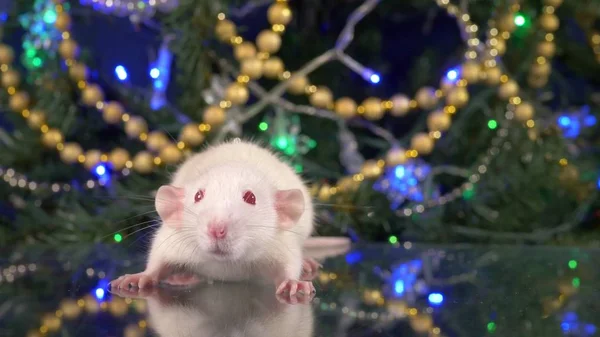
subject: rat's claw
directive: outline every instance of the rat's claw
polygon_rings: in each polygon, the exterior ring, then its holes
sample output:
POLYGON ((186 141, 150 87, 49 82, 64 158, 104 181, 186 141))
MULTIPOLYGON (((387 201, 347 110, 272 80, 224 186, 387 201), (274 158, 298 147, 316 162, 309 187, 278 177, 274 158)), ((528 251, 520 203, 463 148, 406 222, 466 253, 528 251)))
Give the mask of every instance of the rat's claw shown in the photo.
POLYGON ((149 297, 155 294, 156 288, 149 288, 145 289, 135 288, 110 288, 110 292, 114 295, 124 298, 140 299, 144 299, 149 297))
POLYGON ((285 291, 288 284, 289 280, 285 280, 287 281, 282 282, 278 287, 276 291, 276 294, 281 294, 285 291))
POLYGON ((298 284, 297 282, 293 282, 290 284, 289 291, 290 296, 294 296, 297 292, 298 288, 298 284))
POLYGON ((111 288, 127 288, 131 287, 144 288, 148 286, 153 286, 157 284, 157 282, 154 277, 145 273, 138 273, 136 274, 126 274, 118 278, 114 281, 110 283, 111 288))
POLYGON ((290 296, 295 296, 300 290, 303 294, 308 295, 316 293, 314 286, 311 281, 288 280, 284 280, 279 286, 276 291, 277 295, 281 294, 285 292, 289 293, 290 296))
POLYGON ((116 289, 121 288, 121 283, 124 277, 128 275, 126 274, 127 275, 123 275, 114 280, 109 283, 109 288, 112 289, 116 289))
POLYGON ((281 283, 277 290, 276 295, 279 302, 287 304, 307 304, 311 302, 314 297, 316 292, 312 282, 292 280, 288 280, 281 283))

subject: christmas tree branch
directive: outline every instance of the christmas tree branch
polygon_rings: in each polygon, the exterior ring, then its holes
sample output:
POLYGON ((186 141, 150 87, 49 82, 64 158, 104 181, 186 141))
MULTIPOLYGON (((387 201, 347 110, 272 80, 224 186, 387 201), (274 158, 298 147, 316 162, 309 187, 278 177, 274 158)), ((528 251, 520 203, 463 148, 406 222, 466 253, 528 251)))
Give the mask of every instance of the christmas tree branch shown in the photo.
MULTIPOLYGON (((341 117, 337 116, 333 111, 312 107, 313 106, 295 104, 279 96, 274 96, 271 101, 271 105, 279 106, 284 109, 290 111, 320 118, 335 120, 343 123, 344 121, 341 117)), ((385 129, 373 123, 363 120, 352 120, 350 124, 367 129, 374 134, 383 139, 390 144, 395 145, 398 143, 392 133, 385 129)), ((235 76, 239 71, 225 59, 218 57, 213 51, 208 54, 218 63, 221 68, 231 76, 235 76)), ((254 81, 249 81, 248 86, 253 94, 262 99, 266 99, 269 94, 264 88, 254 81)), ((221 130, 221 132, 216 139, 221 139, 225 137, 225 130, 221 130)), ((243 120, 238 122, 242 124, 246 121, 243 120)))
POLYGON ((283 94, 291 82, 296 78, 306 76, 324 64, 334 59, 335 54, 333 49, 325 52, 312 60, 299 70, 291 75, 289 79, 278 84, 272 90, 262 97, 262 99, 248 108, 244 115, 239 118, 239 123, 244 123, 257 115, 268 105, 274 102, 275 99, 283 94))
POLYGON ((366 0, 364 3, 352 12, 347 21, 345 26, 339 36, 335 44, 335 50, 340 51, 344 51, 354 38, 354 29, 357 24, 369 13, 376 7, 380 0, 366 0))
POLYGON ((262 7, 272 3, 274 1, 270 0, 257 0, 253 1, 250 1, 240 8, 235 8, 230 11, 229 15, 233 17, 242 18, 253 12, 257 7, 262 7))
POLYGON ((240 122, 243 123, 252 118, 262 111, 268 104, 273 102, 276 97, 280 97, 285 91, 291 82, 296 78, 306 76, 324 64, 335 59, 339 60, 344 59, 344 64, 351 64, 350 68, 359 72, 362 76, 366 76, 366 69, 361 65, 350 57, 344 54, 343 52, 354 38, 354 29, 358 22, 376 6, 379 0, 367 0, 352 13, 349 17, 344 28, 340 34, 336 43, 335 47, 330 49, 312 60, 302 67, 298 71, 293 73, 291 77, 276 86, 258 102, 251 106, 240 119, 240 122), (363 68, 362 72, 359 67, 363 68))

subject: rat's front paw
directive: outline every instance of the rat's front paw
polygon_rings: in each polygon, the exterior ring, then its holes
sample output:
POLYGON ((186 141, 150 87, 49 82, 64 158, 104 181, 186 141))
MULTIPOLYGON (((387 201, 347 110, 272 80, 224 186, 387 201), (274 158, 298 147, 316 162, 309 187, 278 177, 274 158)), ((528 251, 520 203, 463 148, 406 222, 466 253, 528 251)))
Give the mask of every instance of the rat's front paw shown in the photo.
POLYGON ((145 289, 135 288, 127 288, 129 287, 120 288, 112 286, 112 282, 111 284, 110 293, 117 296, 124 298, 139 299, 146 299, 150 297, 155 295, 157 291, 157 287, 143 288, 145 289))
POLYGON ((276 292, 277 296, 286 292, 291 296, 293 296, 300 291, 306 295, 310 295, 311 294, 316 293, 313 283, 309 281, 289 280, 285 280, 277 288, 276 292))
POLYGON ((289 304, 293 305, 298 304, 309 304, 314 299, 315 295, 315 293, 305 294, 299 292, 294 295, 290 295, 286 293, 276 294, 276 297, 279 302, 285 304, 289 304))
POLYGON ((120 277, 110 283, 110 288, 123 288, 136 287, 141 289, 149 286, 151 287, 157 285, 157 279, 152 275, 142 272, 143 273, 131 274, 127 274, 120 277))

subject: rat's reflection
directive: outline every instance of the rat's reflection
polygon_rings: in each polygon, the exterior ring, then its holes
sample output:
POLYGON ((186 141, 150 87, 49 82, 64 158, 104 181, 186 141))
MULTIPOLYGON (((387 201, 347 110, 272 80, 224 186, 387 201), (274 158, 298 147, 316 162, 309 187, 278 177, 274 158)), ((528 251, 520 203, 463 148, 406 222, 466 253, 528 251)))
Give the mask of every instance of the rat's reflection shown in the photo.
POLYGON ((148 322, 152 330, 162 337, 190 337, 194 336, 229 337, 266 337, 271 336, 308 337, 313 335, 313 326, 312 295, 299 295, 291 298, 287 295, 276 297, 272 285, 267 285, 248 283, 216 283, 201 282, 190 288, 156 287, 152 289, 114 289, 113 294, 123 297, 147 299, 148 309, 148 322))

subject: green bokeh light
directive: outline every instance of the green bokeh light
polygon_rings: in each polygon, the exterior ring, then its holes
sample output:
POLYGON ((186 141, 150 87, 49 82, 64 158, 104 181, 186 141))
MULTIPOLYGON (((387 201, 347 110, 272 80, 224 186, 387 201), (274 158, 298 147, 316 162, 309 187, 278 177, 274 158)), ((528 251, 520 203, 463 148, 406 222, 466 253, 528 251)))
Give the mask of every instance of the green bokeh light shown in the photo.
POLYGON ((44 22, 48 24, 52 24, 56 21, 57 17, 57 15, 55 11, 51 10, 48 10, 44 12, 43 18, 44 22))
POLYGON ((259 128, 261 131, 265 131, 267 130, 269 126, 268 123, 264 122, 262 122, 259 124, 259 128))
POLYGON ((498 124, 496 120, 492 119, 493 120, 489 120, 487 125, 489 129, 492 129, 493 130, 497 128, 498 124))
POLYGON ((474 188, 469 188, 464 190, 462 195, 465 200, 468 200, 473 198, 475 194, 474 188))
POLYGON ((289 142, 288 141, 287 137, 283 136, 281 136, 277 138, 275 142, 277 147, 282 150, 288 147, 289 142))
POLYGON ((392 244, 394 244, 398 242, 398 238, 395 236, 393 235, 389 237, 389 242, 392 244))
POLYGON ((572 280, 572 284, 575 288, 579 288, 581 283, 581 282, 580 278, 577 277, 572 280))
POLYGON ((492 333, 496 330, 496 326, 495 322, 490 322, 487 324, 487 328, 488 332, 492 333))
POLYGON ((526 21, 526 18, 521 14, 516 14, 514 18, 514 22, 517 26, 521 27, 521 26, 525 25, 526 21))
POLYGON ((284 151, 287 155, 294 155, 296 152, 296 148, 293 143, 291 145, 286 147, 284 151))
POLYGON ((578 262, 575 260, 570 260, 568 264, 569 268, 572 269, 576 269, 578 265, 578 262))
POLYGON ((42 61, 39 57, 35 57, 32 61, 33 66, 38 67, 40 67, 42 65, 42 61))
POLYGON ((113 237, 115 242, 121 242, 123 238, 121 234, 118 233, 113 236, 115 237, 113 237))

